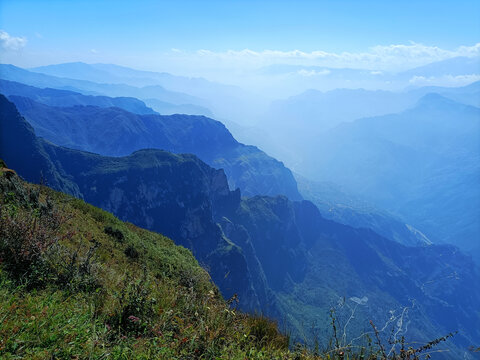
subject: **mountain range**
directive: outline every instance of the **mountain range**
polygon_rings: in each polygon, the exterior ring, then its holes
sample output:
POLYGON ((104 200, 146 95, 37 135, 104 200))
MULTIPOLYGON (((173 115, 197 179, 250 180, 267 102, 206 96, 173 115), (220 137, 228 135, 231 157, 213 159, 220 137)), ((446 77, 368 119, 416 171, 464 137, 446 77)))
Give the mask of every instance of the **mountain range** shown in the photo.
POLYGON ((194 153, 201 159, 216 168, 223 168, 233 189, 239 187, 245 195, 273 195, 282 194, 294 199, 301 198, 292 174, 282 163, 272 158, 254 146, 247 146, 237 142, 222 123, 203 116, 176 115, 164 116, 156 114, 139 100, 126 98, 110 98, 102 96, 86 96, 82 94, 53 89, 42 89, 30 87, 17 83, 0 80, 0 89, 14 101, 20 111, 35 129, 38 135, 59 145, 110 156, 125 156, 137 150, 148 148, 162 149, 177 153, 194 153), (125 110, 138 110, 133 113, 125 110), (63 106, 49 106, 59 104, 63 106))
POLYGON ((7 96, 21 96, 26 97, 49 106, 66 107, 81 105, 85 106, 90 105, 104 108, 113 107, 117 107, 138 114, 157 114, 154 110, 150 108, 142 101, 132 97, 111 97, 95 95, 84 95, 80 93, 72 91, 49 88, 39 88, 12 81, 0 79, 0 89, 1 93, 7 96))
MULTIPOLYGON (((241 122, 247 122, 263 105, 263 100, 261 94, 254 94, 239 87, 211 81, 198 77, 185 77, 162 72, 143 71, 112 64, 89 64, 77 62, 45 66, 28 69, 33 72, 64 78, 72 78, 78 80, 85 80, 93 82, 111 84, 123 84, 140 88, 147 87, 161 87, 177 94, 188 94, 196 99, 183 103, 190 104, 188 110, 192 111, 196 109, 192 105, 203 105, 202 112, 186 112, 192 114, 214 116, 218 119, 228 119, 241 122), (200 103, 197 99, 203 99, 200 103)), ((138 92, 136 96, 148 102, 149 99, 138 92)), ((159 112, 163 114, 169 114, 159 108, 159 112)), ((155 108, 155 103, 151 101, 150 105, 155 108)))
POLYGON ((207 101, 185 93, 170 91, 159 85, 151 85, 138 87, 120 83, 101 83, 83 80, 59 77, 29 71, 12 65, 0 64, 0 76, 2 79, 21 83, 32 86, 43 88, 52 88, 64 90, 69 90, 87 95, 101 95, 117 97, 134 97, 139 99, 148 101, 156 111, 167 114, 181 112, 186 110, 191 111, 195 114, 212 114, 207 107, 207 101))
MULTIPOLYGON (((59 145, 111 156, 122 156, 143 148, 159 148, 178 153, 193 153, 215 168, 224 168, 231 188, 239 187, 244 195, 268 195, 283 194, 294 200, 300 198, 295 182, 287 170, 280 164, 253 147, 244 146, 236 142, 228 131, 217 122, 207 118, 179 115, 168 117, 156 116, 154 121, 146 121, 140 117, 115 110, 72 105, 93 105, 104 108, 114 105, 130 111, 129 101, 134 101, 136 106, 133 110, 139 114, 148 113, 149 109, 137 99, 88 96, 77 93, 52 89, 40 89, 0 79, 0 89, 14 101, 20 111, 34 127, 38 135, 59 145), (62 109, 42 105, 60 105, 62 109)), ((429 242, 421 236, 419 231, 399 220, 376 209, 368 211, 368 217, 363 209, 337 205, 334 220, 356 227, 370 228, 388 238, 404 244, 415 244, 429 242)), ((321 209, 324 216, 332 218, 331 203, 340 200, 338 195, 328 197, 323 191, 321 199, 314 196, 309 198, 321 209), (331 202, 328 208, 324 206, 327 199, 331 202)))
POLYGON ((423 87, 397 92, 381 90, 349 89, 337 89, 324 92, 312 89, 284 100, 278 100, 272 103, 265 120, 274 121, 277 126, 299 126, 303 129, 309 129, 316 134, 334 127, 343 122, 350 122, 362 118, 383 115, 400 112, 412 107, 423 96, 429 93, 436 93, 461 103, 478 107, 480 106, 480 80, 466 86, 453 88, 445 87, 423 87))
POLYGON ((268 109, 263 115, 262 119, 256 126, 263 135, 258 136, 255 132, 246 133, 242 140, 248 142, 257 144, 269 153, 285 161, 288 166, 298 173, 303 173, 301 164, 305 157, 312 153, 323 134, 344 122, 351 122, 366 117, 380 116, 402 112, 414 107, 421 98, 430 93, 437 93, 447 98, 463 104, 480 107, 480 82, 475 82, 469 85, 455 88, 451 87, 435 87, 429 86, 394 92, 382 90, 350 89, 337 89, 325 92, 311 89, 286 99, 273 101, 268 109))
POLYGON ((379 208, 388 210, 420 230, 435 243, 440 241, 455 244, 469 251, 477 246, 480 225, 478 213, 480 194, 478 187, 480 168, 479 156, 480 108, 462 104, 437 94, 430 94, 425 96, 412 108, 401 113, 361 119, 340 125, 317 138, 315 154, 307 159, 301 168, 307 177, 336 184, 350 193, 356 194, 379 208))
POLYGON ((480 318, 476 312, 480 301, 478 269, 471 259, 450 245, 408 247, 382 237, 370 230, 354 228, 324 219, 317 208, 309 201, 293 201, 283 196, 241 198, 240 190, 230 191, 224 171, 213 169, 193 155, 173 154, 158 150, 142 150, 125 157, 109 157, 61 147, 36 136, 34 130, 5 97, 0 97, 0 156, 21 175, 30 181, 39 181, 42 177, 47 184, 111 211, 122 219, 168 235, 177 243, 189 247, 197 258, 208 270, 226 298, 237 293, 243 309, 261 311, 284 322, 301 338, 307 326, 316 332, 325 331, 330 307, 334 306, 345 326, 345 341, 362 332, 367 318, 389 329, 380 335, 387 337, 391 324, 396 334, 420 341, 437 337, 456 329, 461 330, 454 342, 445 346, 456 354, 464 354, 464 349, 480 340, 480 318), (348 318, 352 310, 356 320, 349 325, 348 318))
MULTIPOLYGON (((188 152, 195 153, 212 166, 225 168, 231 189, 238 183, 244 195, 283 193, 294 199, 299 197, 296 186, 289 173, 279 164, 258 152, 252 147, 246 147, 232 140, 231 134, 215 121, 199 117, 177 116, 171 118, 183 120, 164 122, 169 117, 160 117, 163 126, 159 134, 145 126, 132 114, 124 117, 119 121, 118 110, 104 109, 100 117, 99 109, 75 107, 77 105, 92 105, 103 108, 118 107, 137 114, 148 114, 152 112, 142 101, 132 98, 113 98, 102 96, 83 95, 75 92, 48 88, 42 89, 6 80, 0 80, 0 89, 13 100, 25 115, 29 115, 30 122, 35 128, 38 134, 58 144, 70 147, 112 156, 125 155, 144 147, 157 147, 176 152, 188 152), (188 119, 197 119, 195 131, 184 122, 188 119), (112 121, 124 124, 119 127, 113 126, 112 121), (239 150, 234 153, 228 149, 237 146, 239 150), (97 137, 98 133, 106 134, 101 139, 97 137), (199 126, 205 127, 202 131, 198 131, 199 126), (54 107, 43 107, 40 103, 54 107), (241 162, 235 160, 240 156, 241 162)), ((371 228, 390 239, 406 244, 414 244, 425 241, 417 237, 418 233, 399 220, 378 210, 370 211, 368 217, 363 216, 364 210, 357 207, 346 216, 346 206, 336 207, 336 214, 344 214, 331 219, 353 226, 371 228)), ((314 196, 308 198, 323 210, 322 214, 328 218, 332 215, 331 206, 324 208, 327 196, 330 202, 339 202, 338 193, 332 198, 323 192, 321 200, 314 196)))

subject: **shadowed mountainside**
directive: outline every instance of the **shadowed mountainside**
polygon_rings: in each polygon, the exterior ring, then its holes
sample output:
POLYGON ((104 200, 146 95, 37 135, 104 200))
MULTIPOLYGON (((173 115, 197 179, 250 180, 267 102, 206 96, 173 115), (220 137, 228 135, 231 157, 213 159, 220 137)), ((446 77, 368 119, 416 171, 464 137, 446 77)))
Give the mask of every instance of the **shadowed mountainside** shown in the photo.
POLYGON ((480 319, 476 311, 480 300, 478 271, 472 260, 452 246, 407 247, 386 239, 369 230, 352 228, 322 218, 317 208, 309 201, 293 202, 284 197, 259 196, 241 200, 239 191, 230 191, 223 171, 212 169, 192 155, 175 155, 156 150, 143 150, 126 157, 112 158, 56 146, 36 137, 33 130, 6 99, 2 97, 0 125, 1 137, 0 155, 23 176, 37 182, 42 172, 48 184, 81 197, 93 204, 109 210, 121 218, 163 233, 191 249, 199 261, 208 267, 213 278, 226 297, 238 293, 243 309, 258 309, 288 324, 296 337, 301 337, 306 325, 313 322, 316 333, 327 330, 329 308, 341 299, 345 299, 336 310, 348 318, 349 308, 355 308, 355 322, 346 326, 345 340, 362 333, 368 318, 378 324, 391 323, 392 327, 380 334, 386 338, 392 328, 412 340, 428 340, 458 329, 460 333, 453 344, 446 344, 456 355, 480 339, 480 319), (28 142, 29 147, 18 149, 18 139, 28 142), (32 156, 39 165, 36 169, 29 166, 32 156))
MULTIPOLYGON (((192 153, 215 168, 223 168, 226 172, 231 188, 239 187, 244 195, 285 195, 293 199, 300 199, 295 180, 289 169, 254 146, 247 146, 237 142, 222 123, 202 116, 179 115, 163 116, 157 114, 149 115, 139 115, 117 108, 90 106, 51 107, 43 102, 45 89, 28 88, 24 98, 12 94, 10 98, 35 129, 38 135, 56 144, 110 156, 121 156, 128 155, 134 151, 147 148, 156 148, 178 153, 192 153), (42 100, 43 104, 33 100, 29 97, 42 100)), ((50 97, 46 103, 58 103, 65 93, 49 88, 50 97)), ((74 97, 85 103, 97 98, 78 94, 74 97)))
POLYGON ((135 98, 123 97, 118 97, 114 98, 103 96, 84 95, 77 92, 50 88, 39 88, 12 81, 0 79, 0 92, 6 96, 20 96, 27 97, 40 103, 51 106, 62 107, 68 107, 80 105, 84 106, 89 105, 105 108, 112 107, 118 107, 136 114, 155 114, 156 112, 146 106, 145 103, 135 98))

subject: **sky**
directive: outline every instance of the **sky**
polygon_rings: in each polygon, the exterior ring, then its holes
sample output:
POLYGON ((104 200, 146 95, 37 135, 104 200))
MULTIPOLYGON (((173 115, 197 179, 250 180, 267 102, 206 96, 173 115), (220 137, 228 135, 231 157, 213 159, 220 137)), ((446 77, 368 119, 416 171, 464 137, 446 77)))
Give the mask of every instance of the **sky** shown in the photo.
POLYGON ((113 63, 149 70, 213 77, 235 74, 241 77, 245 72, 274 64, 294 64, 314 66, 365 68, 375 70, 391 70, 405 69, 457 56, 472 56, 480 54, 480 1, 408 0, 401 1, 345 0, 319 1, 246 1, 234 0, 212 1, 161 1, 21 0, 0 0, 0 62, 26 67, 74 61, 113 63))

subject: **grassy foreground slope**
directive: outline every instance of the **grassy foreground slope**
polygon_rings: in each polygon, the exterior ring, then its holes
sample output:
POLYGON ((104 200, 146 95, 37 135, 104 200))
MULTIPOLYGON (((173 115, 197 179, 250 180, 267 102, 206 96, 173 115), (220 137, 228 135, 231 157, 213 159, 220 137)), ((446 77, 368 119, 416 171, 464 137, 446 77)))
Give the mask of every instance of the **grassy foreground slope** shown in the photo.
POLYGON ((299 356, 288 351, 288 338, 280 334, 274 324, 262 317, 249 316, 236 311, 229 303, 223 300, 206 271, 201 268, 189 250, 175 245, 170 239, 123 222, 106 212, 77 199, 44 187, 23 182, 15 173, 0 165, 0 320, 0 359, 32 358, 36 359, 73 358, 141 358, 194 359, 294 358, 299 356))
POLYGON ((295 346, 295 350, 289 350, 289 338, 280 333, 274 323, 264 317, 244 314, 235 309, 235 299, 224 300, 204 269, 200 267, 190 251, 175 244, 168 238, 121 221, 109 213, 77 199, 46 187, 24 182, 0 160, 0 359, 293 359, 297 360, 306 359, 418 359, 437 344, 450 336, 437 339, 416 349, 410 348, 399 354, 386 354, 382 344, 369 342, 364 348, 339 347, 337 337, 333 336, 329 349, 308 351, 302 346, 295 346))

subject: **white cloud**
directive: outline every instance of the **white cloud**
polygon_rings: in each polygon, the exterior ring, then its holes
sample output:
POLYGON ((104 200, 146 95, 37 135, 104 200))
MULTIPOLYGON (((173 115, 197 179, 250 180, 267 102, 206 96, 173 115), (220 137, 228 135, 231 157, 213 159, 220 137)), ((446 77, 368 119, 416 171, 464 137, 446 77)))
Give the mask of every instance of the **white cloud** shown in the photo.
POLYGON ((0 46, 5 50, 16 51, 21 49, 26 45, 27 41, 27 39, 23 37, 16 37, 12 36, 5 31, 1 30, 0 31, 0 46))
POLYGON ((324 76, 330 74, 331 72, 330 70, 326 69, 320 71, 312 70, 301 69, 296 73, 302 76, 310 77, 313 76, 324 76))
POLYGON ((475 57, 480 55, 480 43, 470 46, 461 46, 452 50, 443 49, 436 46, 430 46, 412 42, 407 44, 377 45, 364 52, 346 52, 336 53, 319 50, 308 52, 297 50, 286 51, 272 50, 255 51, 248 49, 217 52, 205 49, 199 50, 193 53, 182 51, 175 49, 175 56, 187 56, 202 62, 214 62, 221 66, 225 65, 245 67, 254 67, 267 66, 273 64, 286 64, 310 66, 322 66, 339 68, 343 67, 362 68, 378 71, 382 70, 399 71, 459 56, 475 57))

